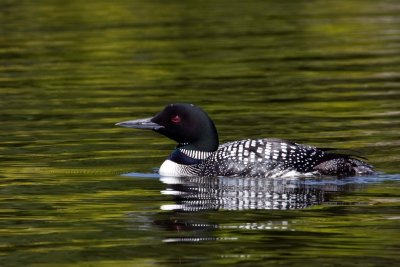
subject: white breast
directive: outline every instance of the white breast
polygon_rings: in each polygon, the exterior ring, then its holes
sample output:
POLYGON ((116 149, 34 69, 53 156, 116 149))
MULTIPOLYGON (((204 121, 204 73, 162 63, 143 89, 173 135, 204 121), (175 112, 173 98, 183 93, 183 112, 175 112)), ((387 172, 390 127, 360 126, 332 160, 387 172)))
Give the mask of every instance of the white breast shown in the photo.
POLYGON ((170 160, 165 160, 161 166, 159 170, 159 174, 162 176, 182 176, 181 170, 183 169, 183 166, 170 160))

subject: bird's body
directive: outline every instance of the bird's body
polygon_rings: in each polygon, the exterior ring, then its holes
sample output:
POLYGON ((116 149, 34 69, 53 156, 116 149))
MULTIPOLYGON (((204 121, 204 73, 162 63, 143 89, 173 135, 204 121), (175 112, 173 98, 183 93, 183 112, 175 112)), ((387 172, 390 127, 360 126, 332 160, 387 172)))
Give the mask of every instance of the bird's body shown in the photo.
POLYGON ((160 167, 159 174, 165 176, 230 176, 253 177, 264 177, 268 178, 277 177, 320 176, 333 176, 342 177, 358 175, 365 175, 374 173, 373 167, 361 160, 347 154, 335 153, 327 149, 321 149, 284 140, 271 138, 261 139, 247 139, 230 142, 219 145, 217 132, 213 122, 204 111, 194 105, 186 104, 171 104, 153 118, 123 122, 118 124, 122 126, 154 130, 178 142, 178 146, 164 162, 160 167))

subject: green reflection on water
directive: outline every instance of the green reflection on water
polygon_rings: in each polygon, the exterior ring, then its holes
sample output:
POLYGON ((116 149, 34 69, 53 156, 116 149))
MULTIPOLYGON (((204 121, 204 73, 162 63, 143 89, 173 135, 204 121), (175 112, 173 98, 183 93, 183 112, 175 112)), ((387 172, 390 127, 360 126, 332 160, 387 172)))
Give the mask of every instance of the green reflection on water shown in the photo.
POLYGON ((114 123, 125 119, 151 116, 168 102, 191 102, 202 106, 215 119, 222 141, 251 137, 278 137, 316 145, 355 149, 363 152, 378 169, 387 173, 399 174, 400 93, 399 89, 400 57, 398 40, 400 7, 397 1, 312 1, 184 1, 1 1, 0 6, 0 119, 0 173, 2 180, 0 191, 0 258, 3 266, 34 265, 97 265, 211 265, 224 264, 301 266, 305 262, 309 265, 387 266, 398 262, 399 235, 398 220, 398 181, 369 185, 363 189, 336 195, 337 202, 324 203, 302 210, 281 211, 271 210, 218 211, 182 214, 161 211, 160 206, 173 203, 173 198, 159 194, 165 188, 158 180, 118 176, 129 171, 150 173, 159 165, 174 146, 172 142, 154 134, 115 128, 114 123), (186 229, 156 225, 165 221, 218 225, 212 230, 186 229), (195 243, 166 243, 162 241, 185 237, 197 237, 200 231, 200 237, 215 238, 195 243))

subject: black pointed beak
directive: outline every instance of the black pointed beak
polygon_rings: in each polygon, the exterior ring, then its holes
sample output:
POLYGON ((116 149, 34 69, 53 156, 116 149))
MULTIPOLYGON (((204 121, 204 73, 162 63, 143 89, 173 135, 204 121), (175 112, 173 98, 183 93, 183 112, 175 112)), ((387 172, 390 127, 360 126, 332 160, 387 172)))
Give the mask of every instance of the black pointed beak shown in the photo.
POLYGON ((121 122, 115 124, 115 125, 124 127, 140 129, 144 129, 157 130, 165 127, 151 121, 152 118, 146 118, 144 119, 133 120, 121 122))

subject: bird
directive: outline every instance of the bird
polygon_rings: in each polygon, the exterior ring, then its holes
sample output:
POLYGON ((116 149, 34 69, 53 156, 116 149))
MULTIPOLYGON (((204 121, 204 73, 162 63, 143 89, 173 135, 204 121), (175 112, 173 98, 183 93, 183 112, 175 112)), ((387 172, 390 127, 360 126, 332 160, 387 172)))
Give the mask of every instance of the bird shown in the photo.
POLYGON ((319 148, 282 139, 273 138, 245 139, 219 144, 218 132, 214 123, 205 111, 196 105, 184 103, 176 103, 168 105, 153 117, 120 122, 115 125, 132 128, 152 130, 177 142, 177 146, 159 168, 159 172, 161 176, 189 177, 196 176, 213 177, 224 176, 265 178, 286 177, 323 177, 328 176, 341 178, 345 177, 369 175, 375 173, 374 167, 365 162, 364 158, 347 153, 338 153, 337 150, 326 148, 319 148))

